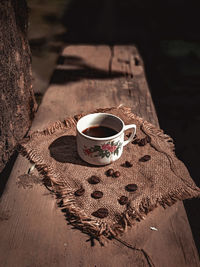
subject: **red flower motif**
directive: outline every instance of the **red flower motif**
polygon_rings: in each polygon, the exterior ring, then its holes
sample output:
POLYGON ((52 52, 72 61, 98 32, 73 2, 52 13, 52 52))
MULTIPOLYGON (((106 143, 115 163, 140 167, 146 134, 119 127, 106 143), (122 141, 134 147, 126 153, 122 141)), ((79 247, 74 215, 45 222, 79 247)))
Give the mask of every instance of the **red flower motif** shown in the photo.
POLYGON ((105 150, 103 151, 107 150, 112 153, 116 150, 117 146, 112 146, 109 144, 103 144, 101 148, 103 149, 101 150, 105 150))
POLYGON ((111 146, 110 144, 103 144, 101 148, 103 149, 101 150, 108 150, 112 147, 111 146))
POLYGON ((109 150, 112 154, 115 150, 116 150, 117 146, 111 146, 109 150))
POLYGON ((90 156, 92 153, 93 152, 89 149, 87 148, 86 147, 83 151, 85 155, 90 156))

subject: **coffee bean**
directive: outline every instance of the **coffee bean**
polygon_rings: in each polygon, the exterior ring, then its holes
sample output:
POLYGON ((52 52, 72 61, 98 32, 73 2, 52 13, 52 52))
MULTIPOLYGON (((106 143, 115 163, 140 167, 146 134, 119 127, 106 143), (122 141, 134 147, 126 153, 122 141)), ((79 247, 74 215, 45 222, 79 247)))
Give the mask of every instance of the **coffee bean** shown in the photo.
POLYGON ((133 192, 137 190, 138 188, 139 187, 135 184, 129 184, 125 186, 125 189, 129 192, 133 192))
POLYGON ((103 218, 107 217, 109 213, 108 211, 109 210, 105 208, 101 208, 96 211, 92 213, 92 215, 99 218, 103 218))
POLYGON ((121 175, 119 171, 115 171, 113 174, 113 177, 117 178, 121 175))
POLYGON ((141 162, 145 162, 151 159, 151 156, 150 155, 146 155, 142 157, 138 160, 141 162))
POLYGON ((100 178, 98 176, 94 175, 92 176, 88 179, 88 182, 91 184, 98 184, 100 182, 100 178))
POLYGON ((147 143, 147 139, 146 138, 142 138, 138 143, 139 146, 145 146, 147 143))
POLYGON ((137 138, 133 140, 132 143, 133 144, 137 144, 141 141, 139 140, 141 139, 137 138))
POLYGON ((112 176, 114 174, 114 170, 112 169, 108 169, 106 173, 108 177, 109 176, 112 176))
POLYGON ((74 192, 75 196, 81 196, 85 193, 85 189, 83 188, 82 188, 78 189, 78 190, 74 192))
POLYGON ((91 194, 91 198, 92 197, 96 199, 102 198, 103 196, 103 192, 99 191, 95 191, 91 194))
POLYGON ((128 197, 124 196, 121 196, 119 200, 118 198, 118 203, 119 201, 120 205, 124 205, 128 203, 128 197))
POLYGON ((150 143, 151 141, 151 137, 150 136, 146 136, 147 143, 150 143))
POLYGON ((129 168, 130 167, 134 166, 133 165, 130 161, 125 161, 124 166, 129 168))

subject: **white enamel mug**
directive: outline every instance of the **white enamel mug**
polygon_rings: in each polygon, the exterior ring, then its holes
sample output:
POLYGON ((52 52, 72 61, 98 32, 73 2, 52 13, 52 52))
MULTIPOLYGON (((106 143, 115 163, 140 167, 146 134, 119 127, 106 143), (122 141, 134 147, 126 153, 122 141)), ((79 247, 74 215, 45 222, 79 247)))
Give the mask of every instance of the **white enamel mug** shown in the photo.
POLYGON ((106 165, 111 163, 115 161, 121 157, 123 151, 123 147, 132 141, 136 133, 136 125, 134 124, 129 125, 125 125, 123 121, 118 117, 114 115, 107 113, 92 113, 94 114, 89 114, 83 117, 78 121, 76 129, 77 131, 77 150, 79 155, 82 159, 88 163, 95 165, 106 165), (102 126, 110 128, 116 131, 117 133, 111 136, 107 137, 93 137, 86 134, 82 132, 91 127, 97 127, 102 126), (133 129, 130 136, 127 140, 124 140, 124 132, 129 129, 133 129))

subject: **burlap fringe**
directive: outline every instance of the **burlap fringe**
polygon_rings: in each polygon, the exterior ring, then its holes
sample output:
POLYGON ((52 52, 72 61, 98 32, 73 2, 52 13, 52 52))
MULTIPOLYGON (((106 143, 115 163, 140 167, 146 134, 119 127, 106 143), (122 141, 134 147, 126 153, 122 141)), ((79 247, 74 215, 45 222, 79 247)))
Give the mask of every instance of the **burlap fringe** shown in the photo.
MULTIPOLYGON (((76 125, 77 120, 85 114, 77 115, 73 118, 68 118, 62 122, 58 121, 43 131, 38 131, 33 133, 20 143, 19 148, 20 153, 26 157, 32 162, 34 163, 39 173, 50 179, 54 193, 57 195, 59 204, 66 213, 66 217, 71 225, 79 229, 83 232, 95 238, 103 245, 107 241, 124 233, 126 230, 137 222, 143 220, 149 212, 159 205, 165 208, 172 205, 179 200, 200 196, 200 191, 198 187, 194 188, 194 186, 191 188, 185 185, 185 187, 182 191, 172 192, 160 199, 144 198, 137 209, 130 206, 128 206, 126 211, 121 216, 121 217, 117 223, 111 226, 100 220, 94 219, 86 214, 84 211, 77 206, 74 196, 74 192, 58 174, 54 172, 53 168, 45 165, 44 159, 37 154, 37 152, 29 147, 28 142, 31 138, 34 138, 40 135, 52 135, 57 130, 66 128, 70 128, 76 125)), ((164 139, 168 142, 172 152, 174 151, 173 140, 168 136, 151 124, 145 121, 141 118, 131 113, 131 109, 126 107, 99 109, 95 112, 108 112, 119 108, 131 118, 140 122, 143 130, 145 134, 151 133, 164 139)))

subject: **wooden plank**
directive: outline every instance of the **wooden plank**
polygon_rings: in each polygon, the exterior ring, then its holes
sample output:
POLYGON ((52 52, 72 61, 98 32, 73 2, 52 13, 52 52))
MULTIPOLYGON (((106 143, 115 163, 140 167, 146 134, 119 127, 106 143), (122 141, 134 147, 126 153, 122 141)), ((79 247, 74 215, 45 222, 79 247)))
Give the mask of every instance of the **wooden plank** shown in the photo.
MULTIPOLYGON (((105 267, 116 266, 148 266, 147 262, 142 253, 133 250, 116 241, 109 242, 106 247, 101 247, 96 241, 93 247, 90 242, 86 242, 89 238, 79 231, 71 228, 65 220, 64 216, 57 206, 54 196, 42 185, 33 183, 31 187, 22 188, 19 183, 20 175, 27 173, 30 163, 20 155, 16 162, 0 202, 0 233, 1 237, 0 248, 0 262, 4 267, 23 266, 68 266, 73 267, 82 266, 86 267, 91 266, 105 267)), ((59 81, 55 78, 47 91, 33 124, 32 131, 44 128, 48 123, 82 111, 89 111, 99 107, 107 107, 122 104, 132 107, 134 112, 158 126, 158 121, 145 78, 140 56, 134 46, 126 47, 118 46, 111 48, 107 46, 70 46, 63 50, 56 73, 60 77, 59 81), (141 62, 138 66, 136 63, 135 56, 141 62)), ((200 266, 197 252, 182 202, 180 202, 165 210, 160 207, 146 217, 147 219, 137 224, 124 235, 122 239, 136 247, 144 249, 151 257, 156 266, 170 267, 185 266, 200 266), (151 226, 157 227, 158 231, 149 230, 151 226)))
POLYGON ((142 60, 139 55, 137 49, 133 46, 119 46, 111 48, 107 46, 70 46, 65 48, 56 68, 52 82, 48 89, 48 93, 45 94, 41 107, 32 129, 35 130, 35 124, 37 128, 42 127, 46 124, 73 114, 91 110, 100 107, 105 107, 116 106, 123 104, 131 107, 134 112, 155 124, 158 125, 157 117, 148 88, 144 73, 142 60), (139 61, 139 65, 135 66, 135 57, 139 61))

